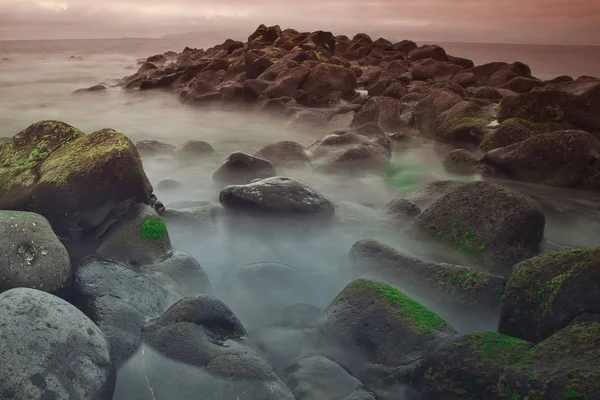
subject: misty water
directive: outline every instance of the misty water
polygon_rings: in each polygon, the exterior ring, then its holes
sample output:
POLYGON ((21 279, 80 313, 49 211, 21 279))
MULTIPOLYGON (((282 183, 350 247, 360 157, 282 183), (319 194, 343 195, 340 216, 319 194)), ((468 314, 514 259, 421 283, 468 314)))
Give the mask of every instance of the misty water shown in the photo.
MULTIPOLYGON (((231 152, 242 151, 251 154, 268 144, 284 140, 293 140, 307 146, 325 133, 324 129, 306 127, 287 121, 249 112, 192 107, 180 104, 175 96, 157 91, 128 93, 119 88, 110 88, 106 92, 72 96, 74 90, 100 83, 110 87, 118 78, 135 73, 137 59, 168 50, 181 51, 184 46, 200 47, 208 45, 160 41, 131 40, 125 41, 0 42, 0 137, 10 137, 37 120, 59 119, 89 133, 107 127, 123 132, 133 140, 157 139, 177 146, 189 140, 204 140, 214 147, 218 156, 183 164, 168 157, 144 158, 144 168, 159 198, 168 208, 201 201, 218 204, 220 187, 213 183, 212 175, 231 152), (165 178, 184 183, 180 189, 163 189, 159 184, 165 178), (68 60, 69 56, 83 56, 83 61, 68 60)), ((372 175, 335 176, 318 173, 308 169, 278 169, 278 174, 299 179, 315 187, 336 205, 337 223, 327 227, 307 227, 302 224, 284 223, 262 220, 234 223, 226 218, 210 219, 201 224, 168 224, 174 249, 188 253, 198 260, 210 278, 214 295, 223 300, 238 316, 251 332, 258 328, 269 309, 303 302, 325 308, 338 292, 357 275, 348 266, 348 250, 359 239, 377 239, 403 252, 427 258, 426 250, 405 239, 397 232, 383 227, 380 211, 384 205, 402 193, 416 189, 436 180, 461 178, 445 173, 440 162, 449 149, 428 144, 419 147, 395 152, 392 161, 397 167, 394 176, 372 175), (301 279, 283 290, 276 286, 259 293, 245 290, 244 283, 235 278, 238 267, 256 262, 275 262, 287 264, 301 271, 301 279)), ((505 182, 499 182, 533 196, 543 207, 547 217, 545 239, 547 248, 595 246, 600 242, 600 196, 596 194, 505 182)), ((413 293, 417 299, 447 320, 459 331, 496 329, 498 315, 472 316, 468 310, 449 309, 433 296, 413 293)), ((567 62, 554 64, 549 72, 533 70, 534 75, 545 77, 551 73, 571 74, 567 62)), ((478 59, 475 54, 469 54, 467 45, 458 55, 448 46, 450 54, 478 59)), ((128 398, 121 378, 115 399, 128 398)), ((572 74, 577 76, 581 68, 576 66, 572 74)), ((411 287, 401 287, 411 294, 411 287)))

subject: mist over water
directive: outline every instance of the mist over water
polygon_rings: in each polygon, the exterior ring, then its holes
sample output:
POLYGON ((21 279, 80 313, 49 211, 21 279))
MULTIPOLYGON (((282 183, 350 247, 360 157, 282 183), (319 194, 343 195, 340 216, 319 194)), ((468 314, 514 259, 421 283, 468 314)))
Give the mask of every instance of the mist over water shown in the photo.
MULTIPOLYGON (((218 205, 221 187, 213 183, 212 175, 231 152, 240 151, 252 154, 268 144, 284 140, 293 140, 307 146, 325 133, 325 129, 311 128, 248 112, 192 107, 180 104, 175 96, 157 91, 128 93, 118 88, 110 88, 105 92, 71 96, 73 90, 101 83, 108 87, 117 79, 135 72, 137 59, 168 50, 181 50, 184 46, 201 47, 210 44, 144 40, 125 41, 0 42, 0 137, 11 136, 38 120, 59 119, 89 133, 102 128, 113 128, 127 134, 132 140, 155 139, 178 145, 190 140, 204 140, 215 148, 217 156, 183 164, 169 157, 144 157, 144 168, 160 200, 169 208, 181 207, 182 202, 210 202, 218 205), (183 183, 181 187, 167 190, 158 184, 166 178, 183 183), (83 61, 67 60, 71 55, 84 57, 83 61)), ((445 173, 440 162, 449 150, 430 145, 395 152, 392 161, 399 169, 393 180, 381 175, 324 175, 308 169, 278 169, 278 174, 302 180, 317 189, 335 204, 338 222, 327 226, 310 226, 302 223, 264 219, 209 218, 203 222, 167 223, 174 249, 191 254, 205 268, 213 287, 213 293, 231 308, 251 332, 269 318, 273 309, 304 302, 324 309, 342 288, 358 275, 349 268, 348 252, 353 243, 361 239, 377 239, 401 251, 426 258, 425 250, 406 240, 397 232, 384 226, 380 210, 403 190, 410 191, 435 180, 458 179, 445 173), (256 262, 281 262, 299 270, 298 280, 286 286, 274 284, 260 291, 254 290, 236 277, 239 267, 256 262)), ((546 239, 560 246, 597 246, 600 230, 600 195, 524 184, 499 182, 533 196, 546 211, 546 239)), ((393 282, 447 320, 459 331, 486 329, 495 330, 498 315, 473 316, 466 310, 451 309, 435 297, 412 291, 400 282, 393 282)), ((493 60, 479 60, 466 49, 457 55, 475 58, 477 63, 493 60)))

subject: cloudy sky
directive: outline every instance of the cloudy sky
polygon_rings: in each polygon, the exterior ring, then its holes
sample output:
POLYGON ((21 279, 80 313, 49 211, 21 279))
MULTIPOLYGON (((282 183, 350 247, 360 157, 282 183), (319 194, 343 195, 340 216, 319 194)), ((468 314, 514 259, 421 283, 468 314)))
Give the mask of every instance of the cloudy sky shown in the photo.
POLYGON ((164 35, 189 32, 215 32, 236 38, 246 37, 259 23, 272 24, 304 30, 322 29, 350 35, 359 32, 366 32, 373 35, 384 35, 393 39, 408 38, 415 40, 520 43, 575 44, 600 45, 600 0, 326 0, 128 0, 0 0, 0 40, 33 39, 145 37, 160 37, 164 35))

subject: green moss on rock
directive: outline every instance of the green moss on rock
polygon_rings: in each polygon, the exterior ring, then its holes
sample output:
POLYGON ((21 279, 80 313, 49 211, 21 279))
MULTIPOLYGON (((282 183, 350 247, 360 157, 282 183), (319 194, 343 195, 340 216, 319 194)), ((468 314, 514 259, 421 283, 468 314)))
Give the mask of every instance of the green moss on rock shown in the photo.
POLYGON ((397 289, 389 285, 371 281, 364 279, 360 279, 353 282, 348 288, 361 292, 371 291, 377 293, 380 299, 396 314, 405 320, 410 321, 414 332, 418 335, 424 335, 429 334, 435 331, 452 331, 451 326, 440 317, 409 297, 405 295, 397 289))
POLYGON ((140 228, 140 239, 145 239, 157 241, 160 241, 164 239, 168 236, 167 228, 164 222, 161 218, 153 217, 147 217, 143 222, 140 228))
POLYGON ((495 117, 485 113, 479 113, 477 114, 459 114, 451 118, 436 129, 435 136, 437 140, 453 142, 478 143, 483 139, 484 133, 484 129, 495 117))

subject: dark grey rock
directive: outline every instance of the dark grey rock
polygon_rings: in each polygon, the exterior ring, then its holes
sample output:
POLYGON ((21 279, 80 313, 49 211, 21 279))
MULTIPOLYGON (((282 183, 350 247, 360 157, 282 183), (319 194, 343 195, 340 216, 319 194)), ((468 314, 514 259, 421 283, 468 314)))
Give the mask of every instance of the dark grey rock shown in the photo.
POLYGON ((230 155, 222 166, 214 173, 213 178, 214 182, 220 185, 239 185, 249 183, 255 179, 259 179, 272 177, 276 175, 275 168, 270 161, 241 152, 235 152, 230 155))

